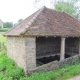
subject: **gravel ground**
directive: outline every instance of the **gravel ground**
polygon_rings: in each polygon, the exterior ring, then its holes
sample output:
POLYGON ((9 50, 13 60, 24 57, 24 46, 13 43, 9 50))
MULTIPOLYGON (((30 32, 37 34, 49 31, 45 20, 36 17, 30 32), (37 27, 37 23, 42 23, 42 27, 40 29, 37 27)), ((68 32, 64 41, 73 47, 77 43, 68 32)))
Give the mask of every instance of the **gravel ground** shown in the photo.
POLYGON ((70 79, 66 79, 69 80, 80 80, 80 75, 79 75, 77 76, 76 76, 70 79))

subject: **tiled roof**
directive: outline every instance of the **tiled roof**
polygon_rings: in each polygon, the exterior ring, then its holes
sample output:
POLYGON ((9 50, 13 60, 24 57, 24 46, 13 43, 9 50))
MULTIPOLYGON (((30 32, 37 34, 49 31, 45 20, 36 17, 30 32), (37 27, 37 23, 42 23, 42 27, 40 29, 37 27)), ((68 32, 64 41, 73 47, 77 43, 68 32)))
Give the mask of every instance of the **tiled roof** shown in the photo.
POLYGON ((62 11, 63 12, 54 10, 44 7, 40 9, 36 12, 24 20, 19 24, 12 28, 3 35, 6 36, 57 36, 61 37, 59 36, 64 37, 64 36, 67 37, 80 37, 80 21, 74 18, 66 13, 62 11))

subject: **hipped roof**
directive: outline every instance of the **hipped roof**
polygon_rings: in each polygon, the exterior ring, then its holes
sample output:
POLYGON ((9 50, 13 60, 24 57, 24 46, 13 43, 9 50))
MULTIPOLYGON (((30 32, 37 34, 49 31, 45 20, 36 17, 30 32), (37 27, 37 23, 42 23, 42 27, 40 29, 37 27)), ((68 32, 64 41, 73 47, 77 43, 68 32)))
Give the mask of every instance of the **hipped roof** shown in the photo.
POLYGON ((80 21, 74 18, 63 11, 58 11, 44 7, 40 9, 27 18, 17 25, 13 27, 3 35, 6 36, 54 36, 65 37, 63 36, 68 37, 80 37, 80 21))

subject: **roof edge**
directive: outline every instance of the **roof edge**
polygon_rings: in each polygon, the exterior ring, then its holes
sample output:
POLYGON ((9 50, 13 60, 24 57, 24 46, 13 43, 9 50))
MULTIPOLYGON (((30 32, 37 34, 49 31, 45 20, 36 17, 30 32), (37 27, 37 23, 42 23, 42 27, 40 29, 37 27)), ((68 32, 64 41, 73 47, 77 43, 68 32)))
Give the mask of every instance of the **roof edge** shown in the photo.
POLYGON ((40 10, 39 8, 39 12, 35 14, 36 15, 32 18, 28 24, 28 28, 25 28, 24 31, 21 32, 20 35, 25 34, 26 30, 29 29, 32 24, 32 22, 34 22, 37 17, 44 9, 45 8, 47 7, 43 6, 40 10))

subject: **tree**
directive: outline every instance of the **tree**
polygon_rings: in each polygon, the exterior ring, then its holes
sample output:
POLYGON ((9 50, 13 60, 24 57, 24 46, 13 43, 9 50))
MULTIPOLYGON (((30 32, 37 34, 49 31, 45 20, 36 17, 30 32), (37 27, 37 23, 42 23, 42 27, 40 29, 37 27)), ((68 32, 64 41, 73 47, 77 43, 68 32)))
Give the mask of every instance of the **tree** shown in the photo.
POLYGON ((19 19, 18 22, 19 24, 22 20, 23 22, 23 19, 19 19))
MULTIPOLYGON (((51 7, 51 8, 57 9, 55 10, 63 11, 73 16, 74 18, 75 16, 78 20, 80 13, 79 9, 80 7, 76 6, 76 3, 79 1, 80 1, 80 0, 53 0, 49 0, 50 3, 48 3, 51 7), (53 6, 54 7, 52 7, 52 6, 53 6)), ((36 4, 40 3, 40 1, 43 1, 41 0, 35 0, 35 4, 36 4)), ((44 7, 45 5, 46 0, 43 0, 44 2, 44 7)), ((43 3, 41 3, 41 4, 42 4, 43 3)), ((39 5, 37 5, 37 6, 38 6, 39 5)))
POLYGON ((6 22, 3 24, 4 28, 9 28, 13 27, 13 23, 11 22, 6 22))
POLYGON ((65 1, 61 0, 58 0, 57 3, 56 1, 54 5, 56 10, 64 11, 65 12, 73 16, 74 17, 78 18, 78 14, 80 13, 77 12, 79 7, 76 6, 76 2, 77 4, 78 0, 69 0, 65 1))

